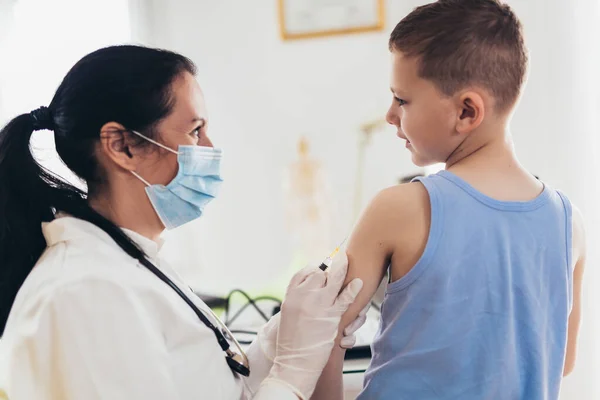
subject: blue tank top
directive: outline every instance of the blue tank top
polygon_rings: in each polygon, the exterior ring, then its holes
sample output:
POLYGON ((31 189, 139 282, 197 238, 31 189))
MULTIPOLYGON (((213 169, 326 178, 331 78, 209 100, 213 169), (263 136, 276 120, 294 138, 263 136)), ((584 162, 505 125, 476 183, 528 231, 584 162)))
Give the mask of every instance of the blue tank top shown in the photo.
POLYGON ((558 398, 567 343, 567 324, 572 302, 571 239, 572 235, 571 206, 566 196, 546 186, 537 198, 528 202, 502 202, 483 195, 466 182, 450 172, 443 172, 420 180, 428 191, 431 205, 431 221, 428 242, 420 260, 404 277, 388 285, 382 306, 380 327, 372 346, 373 359, 365 375, 364 389, 357 399, 424 400, 428 399, 495 400, 545 400, 558 398))

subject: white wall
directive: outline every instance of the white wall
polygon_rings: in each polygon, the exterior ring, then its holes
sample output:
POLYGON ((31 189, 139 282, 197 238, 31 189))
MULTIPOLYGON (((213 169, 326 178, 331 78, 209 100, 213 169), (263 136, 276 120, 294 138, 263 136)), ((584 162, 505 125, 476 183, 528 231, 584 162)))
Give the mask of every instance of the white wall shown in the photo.
MULTIPOLYGON (((78 0, 0 0, 0 83, 0 125, 2 126, 16 116, 49 104, 56 89, 69 69, 84 55, 101 47, 113 44, 129 42, 131 38, 127 2, 122 0, 110 0, 101 2, 82 2, 78 0), (104 30, 109 18, 114 26, 109 31, 104 30)), ((78 186, 85 187, 61 161, 55 151, 54 138, 51 132, 41 131, 32 135, 32 147, 37 158, 48 168, 78 186)))

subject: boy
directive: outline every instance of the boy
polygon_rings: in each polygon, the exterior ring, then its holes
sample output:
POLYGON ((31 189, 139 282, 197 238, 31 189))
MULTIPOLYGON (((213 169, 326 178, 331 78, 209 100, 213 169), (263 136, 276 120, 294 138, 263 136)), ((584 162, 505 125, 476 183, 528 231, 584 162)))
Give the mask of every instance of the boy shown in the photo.
MULTIPOLYGON (((348 244, 349 269, 347 281, 359 277, 364 281, 363 290, 344 318, 341 327, 353 320, 367 303, 388 267, 391 277, 382 311, 380 328, 372 347, 373 357, 358 399, 558 399, 561 379, 573 369, 580 316, 580 292, 585 259, 584 233, 581 216, 565 196, 542 183, 520 166, 512 146, 508 126, 525 78, 528 58, 520 23, 509 7, 496 0, 441 0, 415 9, 394 28, 389 41, 393 65, 391 88, 394 100, 385 118, 394 126, 418 167, 444 161, 447 169, 438 174, 381 191, 366 210, 348 244)), ((344 352, 336 346, 312 398, 342 399, 341 372, 344 352)))

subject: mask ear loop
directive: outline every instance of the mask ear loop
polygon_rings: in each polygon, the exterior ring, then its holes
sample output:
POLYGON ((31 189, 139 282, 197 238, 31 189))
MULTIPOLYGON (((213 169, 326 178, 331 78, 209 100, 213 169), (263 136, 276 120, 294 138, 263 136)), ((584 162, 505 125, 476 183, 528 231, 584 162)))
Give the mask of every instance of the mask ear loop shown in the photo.
MULTIPOLYGON (((168 151, 177 155, 181 154, 180 153, 158 142, 153 140, 138 132, 134 130, 129 131, 147 141, 160 147, 168 151)), ((132 174, 147 186, 152 186, 148 181, 143 178, 137 173, 134 171, 130 171, 132 174)))
POLYGON ((143 178, 137 173, 134 171, 130 171, 132 174, 147 186, 153 186, 150 183, 143 178))
POLYGON ((180 153, 158 142, 153 140, 138 132, 133 130, 131 130, 131 132, 140 137, 151 143, 156 145, 168 151, 177 155, 181 154, 180 153))

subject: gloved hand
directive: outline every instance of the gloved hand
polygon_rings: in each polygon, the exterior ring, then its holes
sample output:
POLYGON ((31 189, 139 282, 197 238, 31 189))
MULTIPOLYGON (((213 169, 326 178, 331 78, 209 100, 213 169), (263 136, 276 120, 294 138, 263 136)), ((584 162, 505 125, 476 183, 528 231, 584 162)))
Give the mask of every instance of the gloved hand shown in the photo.
POLYGON ((355 320, 346 327, 343 332, 343 338, 341 339, 340 346, 345 349, 349 349, 353 348, 356 342, 356 338, 355 333, 365 324, 367 317, 368 310, 370 309, 371 303, 369 302, 361 311, 355 320))
POLYGON ((324 367, 328 360, 336 338, 341 317, 359 293, 363 284, 360 279, 355 279, 338 295, 345 279, 348 265, 346 255, 341 252, 333 266, 325 272, 316 267, 307 267, 296 274, 291 280, 281 309, 274 364, 266 380, 276 380, 286 384, 303 400, 310 397, 324 367))
MULTIPOLYGON (((277 337, 280 320, 280 312, 274 316, 265 324, 261 328, 258 333, 257 339, 261 349, 267 358, 273 363, 276 353, 276 347, 277 337)), ((345 328, 343 332, 343 338, 341 339, 340 346, 345 349, 349 349, 353 348, 356 342, 355 332, 362 327, 366 321, 366 317, 367 313, 370 308, 370 302, 359 314, 356 319, 345 328)))

